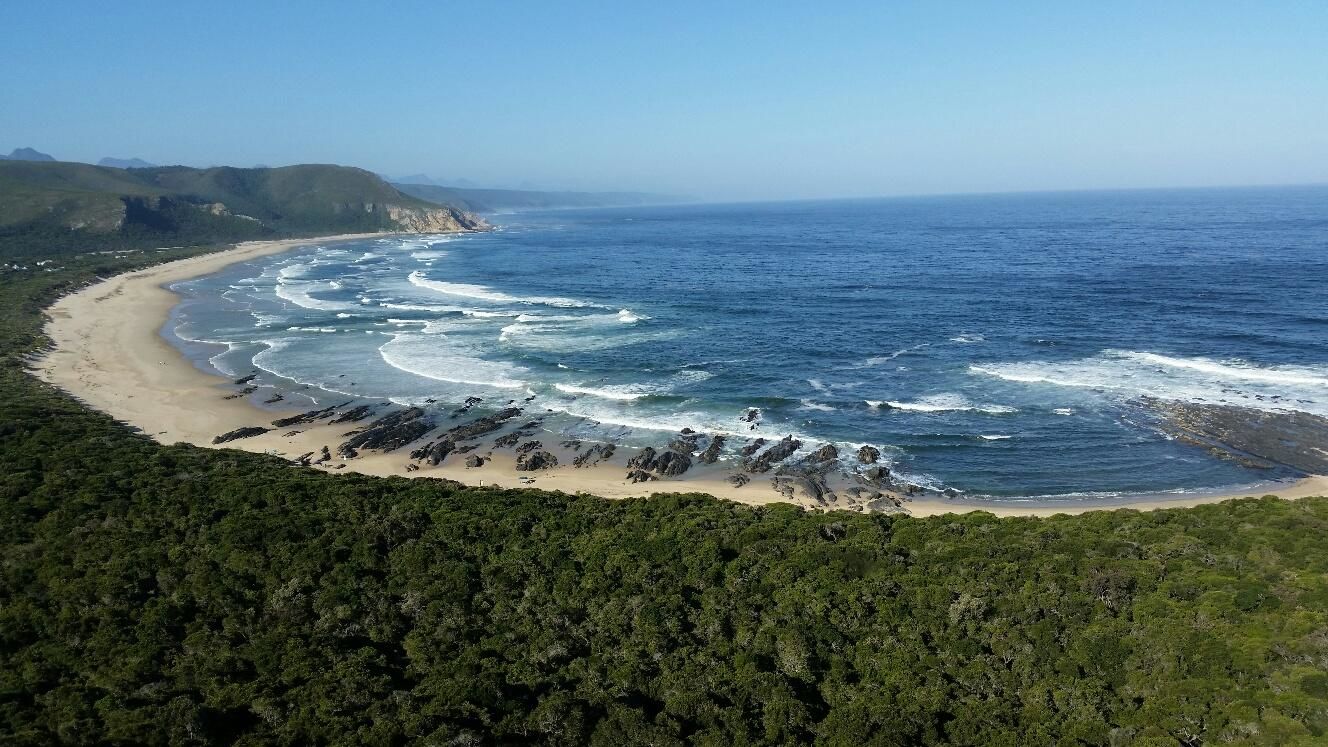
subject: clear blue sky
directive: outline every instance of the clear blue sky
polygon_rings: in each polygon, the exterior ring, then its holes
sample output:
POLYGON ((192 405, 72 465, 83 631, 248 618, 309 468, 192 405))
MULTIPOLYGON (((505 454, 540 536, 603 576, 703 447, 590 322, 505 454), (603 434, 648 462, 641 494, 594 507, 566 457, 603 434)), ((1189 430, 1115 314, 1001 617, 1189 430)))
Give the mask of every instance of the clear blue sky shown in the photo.
POLYGON ((137 156, 156 163, 219 164, 337 162, 393 174, 422 173, 489 184, 670 191, 724 200, 1080 188, 1328 182, 1328 2, 1178 2, 658 3, 46 2, 8 3, 0 48, 0 149, 31 145, 68 161, 137 156))

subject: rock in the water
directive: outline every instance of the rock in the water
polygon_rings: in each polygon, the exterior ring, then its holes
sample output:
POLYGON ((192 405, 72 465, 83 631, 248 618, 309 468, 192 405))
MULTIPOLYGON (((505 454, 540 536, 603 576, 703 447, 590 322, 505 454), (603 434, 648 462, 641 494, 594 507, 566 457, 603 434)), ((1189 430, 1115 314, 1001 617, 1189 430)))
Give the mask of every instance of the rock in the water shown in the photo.
POLYGON ((1148 399, 1145 403, 1157 409, 1166 417, 1162 428, 1184 442, 1202 447, 1219 457, 1230 460, 1247 467, 1264 468, 1280 465, 1309 474, 1328 474, 1328 418, 1297 411, 1267 411, 1235 406, 1163 401, 1148 399))
POLYGON ((709 464, 715 463, 718 459, 726 438, 722 435, 716 435, 711 440, 704 451, 700 454, 698 458, 702 463, 709 464))
POLYGON ((743 422, 752 423, 760 419, 761 411, 757 408, 749 408, 746 412, 740 419, 743 422))
POLYGON ((774 465, 792 455, 803 444, 791 436, 787 436, 763 452, 748 460, 745 466, 748 472, 757 473, 763 473, 769 471, 774 465))
POLYGON ((236 385, 245 385, 251 382, 256 379, 257 375, 258 374, 254 373, 237 379, 233 382, 236 385))
POLYGON ((522 471, 532 471, 546 469, 557 466, 558 462, 557 457, 546 451, 533 451, 533 452, 521 454, 517 459, 515 469, 522 471))
POLYGON ((875 463, 880 458, 880 450, 870 445, 861 447, 857 453, 857 457, 860 463, 867 464, 875 463))
POLYGON ((888 478, 890 475, 890 471, 888 467, 877 465, 869 468, 862 474, 870 480, 882 480, 888 478))
POLYGON ((824 462, 836 459, 838 458, 838 452, 835 446, 827 444, 809 456, 809 461, 816 462, 824 462))
POLYGON ((740 454, 744 457, 749 457, 756 452, 766 444, 766 440, 763 438, 758 438, 743 447, 740 451, 740 454))
POLYGON ((234 440, 253 437, 270 431, 272 429, 255 426, 253 427, 242 427, 217 436, 212 441, 213 444, 219 444, 229 442, 234 440))

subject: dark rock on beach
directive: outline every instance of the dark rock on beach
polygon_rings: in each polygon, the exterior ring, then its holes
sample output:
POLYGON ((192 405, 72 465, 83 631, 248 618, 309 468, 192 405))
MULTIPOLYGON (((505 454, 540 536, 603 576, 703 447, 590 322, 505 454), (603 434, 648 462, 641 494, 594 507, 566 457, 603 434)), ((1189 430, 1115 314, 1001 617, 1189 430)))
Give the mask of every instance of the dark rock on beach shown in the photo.
POLYGON ((213 444, 219 444, 241 439, 253 437, 268 432, 273 429, 256 426, 239 428, 214 437, 212 441, 213 444))
POLYGON ((466 458, 465 462, 466 468, 475 468, 480 467, 487 461, 481 456, 472 454, 466 458))
POLYGON ((296 415, 283 418, 272 421, 272 425, 278 427, 285 427, 293 425, 312 423, 316 421, 330 416, 335 412, 337 408, 350 403, 348 402, 341 405, 335 405, 327 408, 312 410, 296 415))
POLYGON ((533 452, 521 454, 517 459, 515 469, 519 471, 533 471, 546 469, 556 467, 558 463, 557 457, 546 451, 533 451, 533 452))
POLYGON ((863 446, 857 453, 857 457, 860 463, 867 464, 875 463, 880 458, 880 450, 872 446, 863 446))
POLYGON ((254 373, 237 379, 233 383, 236 385, 244 385, 248 384, 257 378, 258 373, 254 373))
POLYGON ((655 471, 659 474, 665 476, 676 476, 685 473, 691 466, 691 458, 686 454, 671 450, 661 453, 655 465, 655 471))
POLYGON ((632 470, 639 470, 648 471, 653 470, 657 462, 657 453, 655 449, 651 447, 645 447, 635 456, 628 460, 627 467, 632 470))
POLYGON ((351 450, 372 449, 388 452, 417 440, 432 428, 432 424, 426 419, 424 409, 412 407, 382 417, 363 430, 356 432, 339 447, 339 452, 344 454, 351 450))
POLYGON ((374 408, 368 405, 361 405, 341 413, 328 422, 332 424, 346 423, 348 422, 352 423, 361 421, 372 415, 374 408))

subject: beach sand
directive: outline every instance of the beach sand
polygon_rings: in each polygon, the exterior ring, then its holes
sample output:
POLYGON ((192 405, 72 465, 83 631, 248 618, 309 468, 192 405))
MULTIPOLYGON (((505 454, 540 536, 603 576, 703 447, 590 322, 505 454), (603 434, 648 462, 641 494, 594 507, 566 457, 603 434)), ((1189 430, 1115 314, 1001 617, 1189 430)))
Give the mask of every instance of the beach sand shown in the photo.
MULTIPOLYGON (((171 284, 218 271, 231 264, 312 244, 377 235, 363 234, 307 239, 243 243, 230 250, 175 261, 103 280, 62 298, 48 309, 47 333, 54 346, 33 368, 38 377, 67 391, 87 405, 141 430, 162 443, 186 442, 210 448, 233 448, 294 458, 329 446, 334 452, 346 432, 360 424, 294 426, 212 447, 213 436, 245 426, 270 426, 270 421, 299 411, 260 409, 244 398, 224 399, 239 390, 232 380, 201 371, 160 334, 179 297, 165 287, 171 284)), ((452 455, 441 465, 407 472, 408 448, 385 454, 366 452, 350 461, 337 458, 311 469, 368 474, 448 478, 471 485, 523 486, 617 498, 672 492, 702 493, 753 505, 782 502, 816 507, 814 500, 787 498, 772 487, 768 476, 754 475, 750 483, 738 488, 726 481, 731 470, 722 464, 695 467, 682 477, 635 485, 625 480, 627 451, 620 449, 611 462, 577 469, 570 465, 574 451, 549 442, 549 434, 540 434, 563 466, 538 472, 518 472, 512 450, 481 448, 472 453, 493 458, 481 468, 466 468, 463 456, 452 455)), ((1184 507, 1250 495, 1274 494, 1287 499, 1328 494, 1328 477, 1314 476, 1292 483, 1262 486, 1240 493, 1136 496, 1068 504, 1031 501, 985 502, 931 496, 900 501, 909 515, 924 516, 980 510, 1003 516, 1049 515, 1115 508, 1146 509, 1184 507)), ((858 501, 831 507, 864 510, 858 501)), ((510 425, 514 427, 530 419, 522 416, 510 425)))

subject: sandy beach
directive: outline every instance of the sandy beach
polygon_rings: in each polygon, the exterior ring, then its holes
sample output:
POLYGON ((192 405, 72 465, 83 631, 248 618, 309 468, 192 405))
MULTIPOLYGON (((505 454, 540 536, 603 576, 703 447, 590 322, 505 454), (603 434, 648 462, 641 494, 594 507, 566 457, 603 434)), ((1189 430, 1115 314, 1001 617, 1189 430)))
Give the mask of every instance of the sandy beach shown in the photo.
MULTIPOLYGON (((162 443, 186 442, 210 448, 216 435, 246 426, 269 426, 271 420, 300 412, 260 409, 243 397, 226 399, 239 389, 232 380, 201 371, 160 334, 179 297, 167 288, 170 284, 219 271, 231 264, 312 244, 363 238, 364 234, 307 239, 243 243, 229 250, 176 261, 106 279, 64 297, 48 309, 47 333, 54 348, 36 364, 35 373, 88 405, 141 430, 162 443)), ((624 479, 626 450, 595 466, 572 467, 573 447, 549 445, 562 467, 534 472, 517 472, 513 450, 479 448, 475 453, 491 459, 480 468, 466 468, 463 457, 453 456, 437 467, 414 467, 405 449, 387 453, 365 453, 351 460, 336 458, 312 468, 375 475, 442 477, 465 483, 548 489, 618 498, 666 492, 698 492, 753 505, 791 501, 772 487, 767 477, 756 475, 749 484, 737 488, 726 480, 732 471, 722 463, 690 470, 685 476, 636 485, 624 479)), ((1190 506, 1250 495, 1274 494, 1289 499, 1328 494, 1328 477, 1312 476, 1293 483, 1262 486, 1236 493, 1135 496, 1071 504, 1028 501, 986 502, 936 496, 899 498, 904 510, 917 516, 980 510, 1003 516, 1049 515, 1115 508, 1149 509, 1190 506)), ((339 445, 355 425, 318 423, 275 429, 258 436, 216 446, 293 457, 339 445)), ((864 511, 865 503, 853 501, 829 507, 864 511)), ((817 507, 818 503, 801 497, 790 502, 817 507)))

